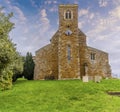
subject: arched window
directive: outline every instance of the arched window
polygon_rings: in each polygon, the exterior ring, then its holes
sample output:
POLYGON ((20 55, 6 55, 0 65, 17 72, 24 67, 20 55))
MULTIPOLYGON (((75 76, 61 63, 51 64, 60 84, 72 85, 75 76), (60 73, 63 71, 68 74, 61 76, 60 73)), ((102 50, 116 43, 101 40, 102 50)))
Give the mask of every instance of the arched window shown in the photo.
POLYGON ((67 55, 68 63, 71 59, 71 49, 70 45, 67 45, 67 55))
POLYGON ((67 10, 65 14, 65 18, 67 19, 71 19, 72 17, 71 11, 69 10, 67 10))

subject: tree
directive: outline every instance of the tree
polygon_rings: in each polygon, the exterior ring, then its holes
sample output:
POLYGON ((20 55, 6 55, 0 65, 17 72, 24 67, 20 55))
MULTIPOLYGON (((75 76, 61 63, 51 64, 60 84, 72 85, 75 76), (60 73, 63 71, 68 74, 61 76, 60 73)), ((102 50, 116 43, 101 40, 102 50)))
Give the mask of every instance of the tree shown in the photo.
POLYGON ((9 40, 4 38, 5 39, 1 39, 0 37, 0 86, 2 90, 11 88, 12 84, 12 76, 13 74, 12 67, 13 69, 12 64, 15 58, 15 49, 13 45, 9 40))
POLYGON ((15 63, 18 58, 18 56, 15 46, 9 38, 9 33, 14 27, 14 23, 10 22, 10 18, 13 16, 13 13, 11 13, 7 15, 4 15, 6 14, 2 12, 2 8, 0 8, 0 89, 3 90, 8 89, 12 87, 12 77, 14 73, 15 63))
POLYGON ((24 61, 22 56, 18 53, 17 52, 17 56, 15 57, 17 57, 13 64, 13 73, 12 80, 14 83, 17 79, 18 78, 22 77, 23 76, 22 71, 23 73, 23 67, 24 61))
POLYGON ((8 14, 6 17, 4 13, 2 13, 2 8, 0 8, 0 52, 1 50, 0 55, 0 71, 4 68, 10 63, 11 63, 14 57, 16 50, 14 45, 9 38, 9 33, 13 28, 14 24, 9 21, 11 20, 9 20, 13 15, 13 13, 9 14, 8 14))
POLYGON ((35 64, 34 65, 33 57, 31 53, 27 52, 26 56, 24 60, 24 65, 23 74, 26 79, 31 80, 33 79, 34 72, 34 68, 35 64))

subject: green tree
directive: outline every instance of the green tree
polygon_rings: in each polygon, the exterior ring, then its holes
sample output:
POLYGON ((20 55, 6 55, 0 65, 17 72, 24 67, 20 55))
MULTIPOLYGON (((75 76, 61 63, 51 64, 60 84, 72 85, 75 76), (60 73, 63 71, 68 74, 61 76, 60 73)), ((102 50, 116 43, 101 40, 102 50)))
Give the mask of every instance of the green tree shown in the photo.
POLYGON ((6 17, 4 13, 2 13, 2 8, 0 8, 0 71, 4 68, 10 63, 11 63, 14 57, 16 49, 15 49, 14 45, 9 38, 9 33, 13 28, 14 24, 10 22, 10 18, 14 15, 12 13, 7 15, 6 17))
POLYGON ((14 69, 16 65, 15 64, 16 60, 18 59, 18 55, 16 51, 15 44, 13 44, 11 40, 9 38, 9 33, 14 27, 14 23, 10 22, 10 19, 13 15, 13 13, 11 13, 7 15, 4 15, 6 14, 2 12, 2 8, 0 8, 0 89, 3 90, 8 89, 12 87, 12 77, 14 73, 14 69))
POLYGON ((33 57, 31 53, 27 52, 26 56, 24 60, 24 65, 23 74, 26 79, 31 80, 33 79, 34 72, 34 68, 35 64, 34 65, 33 57))
POLYGON ((8 39, 3 39, 5 38, 1 39, 0 37, 0 85, 1 89, 7 89, 11 88, 12 84, 12 80, 13 70, 12 72, 13 67, 12 64, 15 58, 16 52, 14 51, 16 51, 13 45, 8 39))

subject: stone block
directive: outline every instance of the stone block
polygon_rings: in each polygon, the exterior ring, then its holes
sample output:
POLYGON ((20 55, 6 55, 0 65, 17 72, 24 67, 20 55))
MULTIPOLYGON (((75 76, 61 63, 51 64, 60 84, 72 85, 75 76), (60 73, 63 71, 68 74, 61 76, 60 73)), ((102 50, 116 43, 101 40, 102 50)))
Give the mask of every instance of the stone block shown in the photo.
POLYGON ((85 82, 89 82, 89 76, 83 76, 82 81, 85 82))
POLYGON ((94 79, 94 77, 93 76, 89 76, 89 81, 93 81, 94 79))
POLYGON ((94 82, 95 81, 96 82, 100 82, 102 78, 101 76, 95 76, 94 82))

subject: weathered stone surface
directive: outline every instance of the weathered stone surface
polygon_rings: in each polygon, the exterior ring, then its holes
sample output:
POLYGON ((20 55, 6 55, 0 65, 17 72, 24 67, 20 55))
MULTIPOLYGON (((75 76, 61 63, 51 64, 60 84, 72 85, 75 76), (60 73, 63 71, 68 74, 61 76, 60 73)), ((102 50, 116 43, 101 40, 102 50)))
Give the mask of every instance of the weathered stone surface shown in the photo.
POLYGON ((59 10, 59 32, 61 35, 59 36, 58 47, 58 67, 59 71, 58 73, 59 79, 72 78, 80 79, 80 67, 79 50, 78 32, 78 6, 76 5, 69 5, 63 6, 65 5, 60 5, 59 10), (64 19, 64 14, 66 10, 72 10, 73 15, 73 19, 67 20, 68 19, 64 19), (72 59, 68 60, 67 55, 68 55, 67 50, 67 46, 70 46, 70 50, 71 54, 70 58, 72 59), (69 36, 64 33, 67 29, 69 29, 72 31, 72 34, 70 35, 69 36), (69 25, 69 28, 68 27, 69 25))
POLYGON ((102 78, 101 76, 95 76, 94 82, 95 81, 96 82, 100 82, 102 78))
POLYGON ((51 44, 48 45, 40 49, 36 52, 36 56, 34 57, 35 63, 34 79, 36 80, 43 79, 48 76, 54 76, 55 79, 80 79, 84 76, 88 75, 90 77, 94 77, 97 75, 101 76, 102 77, 110 77, 111 75, 111 71, 108 58, 108 53, 98 50, 94 48, 88 47, 86 43, 86 36, 78 27, 78 5, 60 5, 59 8, 59 28, 58 30, 52 38, 51 40, 51 44), (66 13, 68 10, 71 14, 69 19, 66 18, 66 13), (95 60, 91 59, 91 53, 93 52, 95 60), (69 32, 66 34, 66 31, 70 31, 69 32), (87 73, 85 69, 85 68, 87 68, 87 73))
POLYGON ((89 76, 83 76, 83 79, 82 77, 83 82, 89 82, 89 76))
POLYGON ((100 76, 105 77, 110 77, 111 75, 111 71, 108 58, 108 53, 95 49, 96 48, 87 47, 86 57, 88 66, 88 71, 89 75, 95 76, 99 74, 100 76), (91 58, 90 54, 93 53, 95 53, 95 60, 91 60, 90 58, 91 58))

